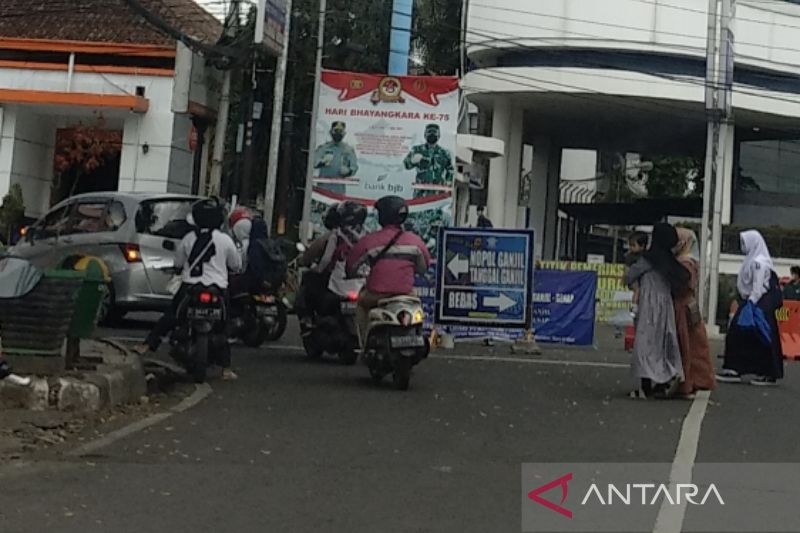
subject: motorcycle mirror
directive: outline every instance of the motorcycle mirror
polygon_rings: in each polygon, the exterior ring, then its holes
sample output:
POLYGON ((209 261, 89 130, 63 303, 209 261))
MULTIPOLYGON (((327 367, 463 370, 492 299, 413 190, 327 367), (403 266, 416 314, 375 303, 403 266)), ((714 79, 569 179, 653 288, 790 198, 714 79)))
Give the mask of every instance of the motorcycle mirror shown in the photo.
POLYGON ((298 252, 302 253, 306 251, 306 247, 303 243, 299 242, 296 244, 296 248, 298 252))

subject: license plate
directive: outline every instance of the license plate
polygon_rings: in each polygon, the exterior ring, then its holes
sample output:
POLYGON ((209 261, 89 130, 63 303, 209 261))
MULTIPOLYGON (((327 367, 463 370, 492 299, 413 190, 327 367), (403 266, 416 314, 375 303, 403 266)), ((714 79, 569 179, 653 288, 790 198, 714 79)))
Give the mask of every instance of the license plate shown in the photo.
POLYGON ((277 307, 273 306, 259 306, 256 308, 258 316, 265 317, 263 316, 271 317, 275 317, 278 315, 278 311, 277 307))
POLYGON ((419 348, 424 347, 424 337, 417 335, 410 335, 408 336, 392 336, 390 339, 390 344, 392 348, 419 348))
POLYGON ((343 315, 354 315, 356 311, 356 306, 357 306, 356 302, 346 301, 341 303, 340 310, 343 315))
POLYGON ((193 319, 218 320, 222 320, 222 309, 213 307, 209 308, 202 308, 190 307, 187 312, 188 318, 193 319))

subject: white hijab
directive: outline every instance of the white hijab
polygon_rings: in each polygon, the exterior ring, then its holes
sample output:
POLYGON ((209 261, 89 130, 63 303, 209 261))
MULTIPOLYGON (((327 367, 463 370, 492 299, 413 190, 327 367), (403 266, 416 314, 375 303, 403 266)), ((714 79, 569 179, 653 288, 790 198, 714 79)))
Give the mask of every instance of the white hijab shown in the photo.
POLYGON ((766 244, 761 234, 755 230, 749 230, 740 233, 742 251, 746 256, 737 279, 737 287, 741 297, 757 303, 761 296, 767 292, 773 267, 773 263, 766 244))

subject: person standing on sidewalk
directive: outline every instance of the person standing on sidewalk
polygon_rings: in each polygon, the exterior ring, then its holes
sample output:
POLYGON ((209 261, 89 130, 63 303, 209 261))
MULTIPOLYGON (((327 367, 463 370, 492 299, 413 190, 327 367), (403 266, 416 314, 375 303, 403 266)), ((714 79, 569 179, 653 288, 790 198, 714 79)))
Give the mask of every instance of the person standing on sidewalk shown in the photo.
POLYGON ((684 396, 689 396, 699 390, 711 390, 716 386, 714 367, 711 359, 708 339, 704 321, 701 314, 697 298, 697 284, 699 269, 699 248, 696 234, 691 230, 684 228, 677 228, 678 244, 675 248, 676 259, 689 271, 690 278, 683 288, 674 294, 677 334, 681 352, 684 378, 678 393, 684 396))
POLYGON ((741 299, 738 309, 731 322, 726 339, 723 369, 717 376, 718 381, 729 383, 741 383, 744 375, 753 375, 757 376, 749 383, 761 386, 774 386, 784 375, 783 358, 779 331, 775 311, 783 306, 783 297, 779 287, 779 283, 768 248, 761 234, 754 229, 740 233, 741 249, 746 256, 737 278, 737 288, 741 299), (754 310, 748 303, 752 304, 763 313, 768 329, 768 341, 758 329, 741 325, 740 318, 745 309, 754 310))
POLYGON ((783 287, 783 296, 785 300, 791 300, 795 301, 800 300, 800 266, 791 266, 790 273, 791 277, 789 282, 783 287))
POLYGON ((678 238, 675 228, 667 224, 655 224, 650 247, 642 256, 625 274, 625 282, 629 287, 638 284, 639 288, 638 312, 635 322, 635 337, 632 364, 633 377, 640 381, 640 387, 631 393, 632 398, 665 397, 673 395, 684 375, 676 329, 673 295, 689 282, 689 273, 674 257, 672 250, 677 244, 678 238))

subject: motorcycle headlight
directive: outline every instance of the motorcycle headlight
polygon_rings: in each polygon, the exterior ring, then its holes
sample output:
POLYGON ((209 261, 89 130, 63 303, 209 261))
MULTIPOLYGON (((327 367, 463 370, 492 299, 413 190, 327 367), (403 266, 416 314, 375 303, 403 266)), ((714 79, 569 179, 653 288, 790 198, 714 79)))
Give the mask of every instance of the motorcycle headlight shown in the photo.
POLYGON ((414 323, 416 324, 425 322, 424 321, 424 312, 421 310, 417 310, 414 314, 414 323))

